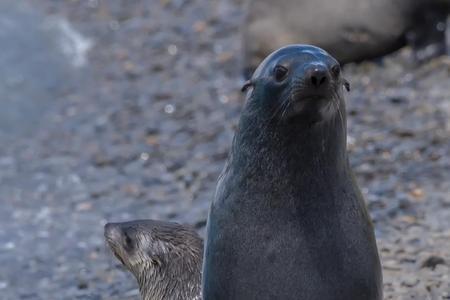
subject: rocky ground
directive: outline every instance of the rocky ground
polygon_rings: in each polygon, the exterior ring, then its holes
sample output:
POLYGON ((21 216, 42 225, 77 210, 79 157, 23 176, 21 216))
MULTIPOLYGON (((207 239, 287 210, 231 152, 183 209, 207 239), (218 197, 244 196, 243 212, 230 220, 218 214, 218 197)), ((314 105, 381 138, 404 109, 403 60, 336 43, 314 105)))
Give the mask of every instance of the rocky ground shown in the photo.
MULTIPOLYGON (((125 272, 103 244, 103 228, 104 222, 146 218, 172 220, 192 224, 203 233, 208 208, 218 175, 226 157, 243 99, 238 90, 243 81, 239 75, 240 45, 239 29, 243 14, 241 0, 191 0, 25 1, 3 0, 0 4, 0 43, 1 109, 0 114, 0 294, 2 299, 138 299, 137 287, 131 275, 125 272)), ((420 66, 413 65, 407 49, 386 58, 381 62, 347 66, 343 72, 353 84, 347 103, 350 155, 352 164, 374 220, 384 271, 385 299, 450 299, 450 62, 448 58, 440 58, 420 66)))

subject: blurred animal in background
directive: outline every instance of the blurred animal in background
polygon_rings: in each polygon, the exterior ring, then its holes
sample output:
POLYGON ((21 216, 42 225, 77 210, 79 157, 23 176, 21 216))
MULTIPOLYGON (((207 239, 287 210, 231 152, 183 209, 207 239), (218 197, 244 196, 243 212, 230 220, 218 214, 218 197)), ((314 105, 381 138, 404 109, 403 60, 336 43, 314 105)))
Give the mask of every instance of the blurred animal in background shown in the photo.
POLYGON ((192 228, 175 223, 151 220, 138 220, 122 223, 107 223, 104 228, 104 235, 108 245, 118 259, 137 279, 141 295, 143 300, 200 300, 201 271, 203 252, 203 241, 192 228))
POLYGON ((342 64, 376 58, 392 52, 408 44, 412 46, 416 60, 421 62, 446 53, 446 23, 450 8, 450 0, 280 0, 276 1, 268 0, 250 0, 243 32, 244 70, 247 78, 264 57, 276 49, 288 44, 302 43, 316 45, 326 50, 342 64))

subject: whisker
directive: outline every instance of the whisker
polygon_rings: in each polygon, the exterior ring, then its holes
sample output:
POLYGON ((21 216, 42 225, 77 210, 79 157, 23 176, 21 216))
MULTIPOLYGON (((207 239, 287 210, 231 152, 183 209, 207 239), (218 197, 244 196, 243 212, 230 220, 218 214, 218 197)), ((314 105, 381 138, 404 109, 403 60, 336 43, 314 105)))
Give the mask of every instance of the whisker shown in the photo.
POLYGON ((284 119, 285 115, 287 112, 289 107, 293 101, 292 102, 290 98, 287 98, 285 102, 287 104, 283 106, 285 107, 284 108, 281 114, 281 116, 280 120, 284 119))
POLYGON ((341 110, 340 109, 339 103, 337 103, 337 99, 339 99, 339 96, 336 91, 333 91, 332 100, 331 102, 334 104, 339 116, 340 120, 340 122, 343 129, 344 127, 344 121, 341 110))
MULTIPOLYGON (((266 123, 262 131, 265 131, 272 121, 278 116, 279 116, 277 124, 278 126, 280 122, 281 122, 286 110, 289 106, 291 101, 290 101, 289 97, 285 97, 284 100, 282 100, 281 104, 278 105, 271 116, 265 121, 266 123), (280 113, 281 111, 281 115, 280 113)), ((289 91, 287 91, 286 95, 292 95, 292 86, 289 91)))

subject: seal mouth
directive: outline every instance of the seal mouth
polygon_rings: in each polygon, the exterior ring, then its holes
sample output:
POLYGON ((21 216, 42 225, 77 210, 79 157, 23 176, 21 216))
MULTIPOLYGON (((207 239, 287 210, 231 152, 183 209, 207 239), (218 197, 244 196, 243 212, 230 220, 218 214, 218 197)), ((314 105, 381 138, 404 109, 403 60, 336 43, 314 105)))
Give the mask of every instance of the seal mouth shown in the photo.
POLYGON ((126 264, 122 257, 121 257, 119 253, 114 250, 113 249, 113 253, 116 258, 124 265, 126 266, 126 264))
POLYGON ((330 84, 319 89, 315 89, 298 83, 291 91, 290 95, 285 101, 286 103, 283 110, 282 118, 290 119, 296 117, 300 117, 317 122, 327 119, 335 113, 337 104, 336 105, 337 92, 334 88, 334 85, 330 84))
POLYGON ((326 100, 328 95, 324 93, 320 93, 322 94, 310 94, 302 95, 294 97, 294 101, 303 102, 309 102, 326 100))
POLYGON ((114 256, 124 265, 126 265, 121 255, 122 249, 122 248, 119 242, 113 238, 112 238, 109 236, 105 236, 105 239, 107 244, 111 250, 114 256))
POLYGON ((310 113, 314 113, 314 111, 320 113, 324 108, 329 106, 333 100, 334 95, 332 90, 327 88, 326 90, 315 91, 311 91, 307 89, 304 89, 300 91, 296 91, 292 93, 290 99, 291 105, 294 113, 298 113, 302 112, 306 110, 310 113))
POLYGON ((117 224, 113 223, 109 223, 105 225, 104 230, 104 236, 107 244, 113 253, 116 258, 123 264, 125 265, 125 263, 123 259, 121 254, 123 250, 123 246, 120 241, 121 241, 122 237, 122 232, 120 228, 117 224))
POLYGON ((302 82, 294 83, 291 89, 290 96, 290 101, 299 102, 307 102, 314 101, 327 100, 335 96, 336 91, 334 84, 330 82, 325 86, 318 88, 309 85, 302 82))
POLYGON ((333 97, 335 92, 332 85, 330 83, 328 86, 317 89, 312 87, 306 86, 303 84, 298 84, 292 88, 291 95, 291 101, 299 102, 308 101, 317 101, 331 99, 329 98, 333 97))

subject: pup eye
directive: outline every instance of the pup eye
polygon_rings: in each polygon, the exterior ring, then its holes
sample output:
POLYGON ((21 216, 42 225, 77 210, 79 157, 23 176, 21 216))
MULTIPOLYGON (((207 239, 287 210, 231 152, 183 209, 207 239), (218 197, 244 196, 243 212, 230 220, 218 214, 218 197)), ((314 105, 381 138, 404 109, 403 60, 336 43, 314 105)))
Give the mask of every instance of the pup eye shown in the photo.
POLYGON ((274 76, 277 81, 282 81, 286 76, 288 72, 288 69, 286 67, 280 66, 276 66, 274 69, 274 76))
POLYGON ((132 246, 133 241, 132 240, 128 234, 125 234, 125 242, 127 246, 132 246))
POLYGON ((341 69, 339 65, 334 65, 331 69, 331 70, 335 77, 339 76, 341 69))
POLYGON ((151 264, 155 266, 158 266, 159 265, 159 261, 157 259, 153 258, 151 258, 151 264))

